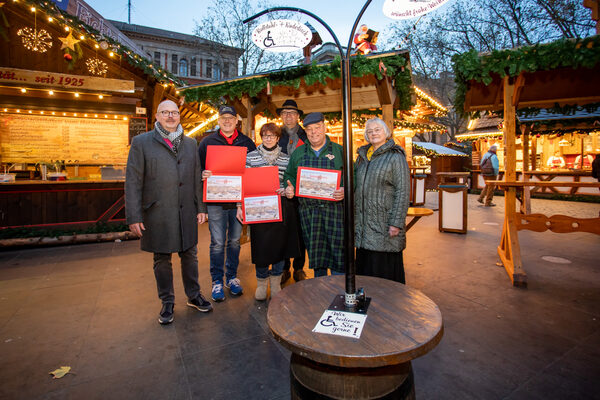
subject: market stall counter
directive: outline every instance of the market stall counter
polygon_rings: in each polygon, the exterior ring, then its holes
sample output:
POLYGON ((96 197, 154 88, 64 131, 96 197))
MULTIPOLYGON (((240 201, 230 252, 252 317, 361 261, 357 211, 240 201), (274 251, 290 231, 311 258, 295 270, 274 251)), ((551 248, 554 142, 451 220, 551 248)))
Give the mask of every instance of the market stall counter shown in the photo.
POLYGON ((62 229, 67 228, 84 229, 97 223, 124 223, 124 180, 73 180, 57 181, 19 180, 14 182, 0 183, 0 228, 41 228, 62 229))

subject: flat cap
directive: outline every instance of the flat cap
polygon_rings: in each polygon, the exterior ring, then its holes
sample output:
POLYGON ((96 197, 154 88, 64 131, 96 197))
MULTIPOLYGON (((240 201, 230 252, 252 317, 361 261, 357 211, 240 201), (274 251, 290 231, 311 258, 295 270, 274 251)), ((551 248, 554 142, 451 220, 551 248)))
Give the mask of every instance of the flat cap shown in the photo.
POLYGON ((314 113, 310 113, 304 118, 303 122, 303 126, 306 127, 309 125, 320 122, 324 121, 324 115, 320 112, 312 112, 314 113))
POLYGON ((233 116, 237 116, 237 113, 234 107, 228 105, 224 105, 219 108, 219 116, 222 116, 226 114, 229 114, 233 116))

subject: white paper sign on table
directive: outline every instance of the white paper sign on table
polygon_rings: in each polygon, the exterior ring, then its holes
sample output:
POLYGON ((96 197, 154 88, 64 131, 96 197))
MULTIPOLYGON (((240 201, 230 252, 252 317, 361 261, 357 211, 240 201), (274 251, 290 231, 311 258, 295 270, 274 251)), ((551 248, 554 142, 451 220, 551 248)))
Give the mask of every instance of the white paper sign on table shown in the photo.
POLYGON ((367 316, 366 314, 360 314, 331 310, 326 310, 315 326, 313 332, 330 334, 355 338, 360 338, 367 316))

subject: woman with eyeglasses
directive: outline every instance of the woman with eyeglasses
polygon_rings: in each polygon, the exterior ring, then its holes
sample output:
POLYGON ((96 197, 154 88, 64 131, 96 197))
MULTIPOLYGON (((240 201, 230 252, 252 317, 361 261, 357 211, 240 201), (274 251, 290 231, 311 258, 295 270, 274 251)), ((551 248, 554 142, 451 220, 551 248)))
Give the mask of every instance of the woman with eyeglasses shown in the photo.
MULTIPOLYGON (((280 128, 275 123, 266 123, 261 127, 260 132, 262 143, 253 151, 247 154, 246 167, 251 168, 270 166, 277 166, 279 172, 280 188, 277 193, 281 196, 282 221, 278 222, 254 224, 251 227, 251 258, 256 267, 257 287, 255 293, 255 300, 266 300, 269 283, 272 297, 280 291, 281 278, 285 259, 294 258, 300 256, 300 246, 298 232, 296 211, 291 200, 287 199, 284 195, 283 176, 289 161, 289 156, 283 152, 278 143, 281 136, 280 128)), ((238 207, 238 219, 242 220, 242 210, 238 207)))
POLYGON ((404 149, 396 144, 391 136, 391 132, 382 119, 372 118, 365 123, 364 137, 368 144, 359 148, 355 168, 355 226, 356 270, 357 274, 379 277, 405 283, 405 279, 402 253, 406 244, 405 220, 409 204, 409 170, 404 149))

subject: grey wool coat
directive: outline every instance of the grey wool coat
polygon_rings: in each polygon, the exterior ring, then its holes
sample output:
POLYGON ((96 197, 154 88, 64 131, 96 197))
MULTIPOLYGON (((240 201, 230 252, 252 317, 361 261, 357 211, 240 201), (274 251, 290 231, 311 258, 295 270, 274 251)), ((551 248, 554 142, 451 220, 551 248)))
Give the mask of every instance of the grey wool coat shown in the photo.
POLYGON ((143 223, 145 227, 141 241, 141 250, 156 253, 170 253, 184 251, 197 244, 198 232, 197 213, 206 213, 206 207, 202 200, 202 190, 201 169, 195 140, 184 135, 175 155, 157 131, 153 130, 137 136, 133 139, 128 157, 125 186, 126 214, 127 224, 143 223))
POLYGON ((409 204, 409 169, 404 150, 394 143, 393 139, 389 139, 381 147, 375 150, 369 162, 366 155, 371 144, 363 146, 358 149, 358 155, 355 165, 355 243, 356 247, 381 252, 400 252, 406 247, 406 239, 405 220, 409 204), (394 237, 389 237, 389 226, 394 226, 400 229, 400 234, 394 237))

